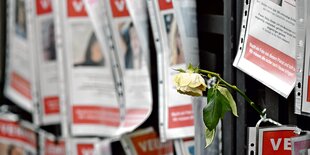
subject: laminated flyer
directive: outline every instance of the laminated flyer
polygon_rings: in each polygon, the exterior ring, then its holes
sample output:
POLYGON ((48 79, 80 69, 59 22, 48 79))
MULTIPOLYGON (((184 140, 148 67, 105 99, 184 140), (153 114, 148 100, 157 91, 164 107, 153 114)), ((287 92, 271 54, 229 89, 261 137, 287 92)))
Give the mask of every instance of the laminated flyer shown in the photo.
MULTIPOLYGON (((191 39, 190 35, 196 36, 190 31, 192 24, 188 27, 184 25, 181 27, 176 18, 181 18, 182 15, 175 16, 176 13, 184 13, 184 19, 179 21, 183 22, 189 20, 188 18, 197 18, 192 16, 191 17, 194 5, 187 1, 183 4, 192 4, 185 6, 177 2, 176 6, 181 8, 173 8, 172 1, 160 0, 152 0, 148 2, 149 13, 157 52, 157 56, 159 87, 159 120, 161 141, 164 141, 168 139, 190 137, 194 136, 194 118, 193 114, 192 101, 191 97, 178 93, 173 83, 173 76, 178 73, 173 69, 186 68, 185 51, 183 50, 198 45, 188 45, 184 42, 189 41, 189 43, 195 43, 195 39, 191 39), (190 34, 189 36, 181 38, 186 34, 190 34)), ((192 60, 186 60, 189 62, 192 60)))
POLYGON ((112 150, 111 146, 112 140, 110 139, 105 139, 95 144, 95 146, 94 150, 93 155, 112 155, 112 150))
POLYGON ((297 84, 295 88, 297 93, 296 92, 295 107, 295 113, 310 116, 310 81, 309 83, 310 72, 309 67, 310 69, 310 56, 309 52, 310 48, 309 43, 310 43, 310 39, 306 38, 310 36, 310 25, 309 21, 310 21, 309 17, 310 13, 310 2, 306 0, 301 0, 297 2, 298 6, 298 20, 299 18, 297 25, 298 26, 297 33, 298 45, 296 46, 297 50, 297 55, 296 53, 298 71, 297 74, 297 84))
POLYGON ((260 128, 257 130, 258 138, 258 155, 265 155, 269 154, 276 155, 291 155, 291 151, 292 147, 291 142, 291 138, 294 137, 298 136, 298 132, 301 130, 296 127, 288 127, 285 126, 281 127, 260 128))
POLYGON ((33 17, 31 17, 31 11, 33 11, 30 1, 24 0, 11 0, 7 2, 8 6, 7 35, 7 51, 6 65, 7 67, 6 72, 6 76, 5 87, 4 92, 7 97, 19 106, 27 111, 31 112, 34 111, 34 105, 37 101, 36 93, 37 93, 36 87, 35 58, 35 50, 34 43, 35 43, 34 36, 35 32, 33 22, 33 17))
POLYGON ((291 138, 292 154, 293 155, 309 155, 310 153, 310 137, 309 132, 308 134, 301 136, 291 138))
POLYGON ((151 127, 145 129, 141 129, 129 134, 123 135, 121 139, 121 143, 127 155, 173 155, 173 146, 172 141, 164 142, 166 143, 161 143, 158 134, 154 131, 155 130, 151 127))
POLYGON ((66 89, 65 88, 67 105, 65 114, 68 116, 68 122, 63 124, 64 126, 68 125, 70 134, 68 135, 79 136, 112 136, 118 133, 118 129, 121 122, 117 92, 115 88, 114 75, 111 68, 111 62, 109 56, 108 50, 100 45, 96 34, 86 11, 86 8, 82 0, 68 0, 64 1, 59 1, 57 7, 62 9, 59 12, 60 20, 58 28, 60 32, 60 35, 58 39, 62 39, 62 47, 57 50, 64 58, 65 73, 66 89))
POLYGON ((40 137, 40 155, 66 155, 66 148, 65 141, 62 139, 57 139, 56 137, 49 133, 43 131, 43 130, 39 133, 40 137))
POLYGON ((176 152, 177 155, 195 155, 195 142, 193 138, 188 138, 186 139, 178 139, 174 140, 174 144, 176 152))
MULTIPOLYGON (((147 19, 140 16, 135 17, 136 13, 130 14, 127 8, 126 1, 124 0, 105 0, 105 5, 107 8, 107 14, 109 21, 110 31, 107 31, 107 35, 111 37, 115 51, 117 63, 121 66, 120 69, 121 80, 123 81, 123 99, 121 104, 124 104, 125 111, 125 115, 123 127, 124 131, 132 131, 145 121, 151 113, 152 107, 152 91, 150 77, 150 72, 147 61, 149 55, 149 51, 147 47, 142 46, 143 43, 148 41, 142 36, 147 36, 145 29, 142 29, 144 23, 145 24, 147 19), (136 22, 132 19, 138 20, 136 22)), ((134 9, 145 9, 142 2, 138 4, 143 8, 131 8, 134 9)), ((134 13, 137 10, 133 10, 134 13)))
POLYGON ((36 32, 35 31, 36 39, 36 59, 38 64, 37 67, 38 71, 39 87, 38 91, 40 114, 39 120, 40 124, 47 125, 52 124, 59 123, 60 119, 59 91, 59 78, 58 65, 56 53, 55 34, 54 16, 54 12, 51 0, 32 0, 35 10, 33 14, 35 20, 36 32))
POLYGON ((71 146, 70 154, 75 155, 94 155, 95 145, 96 144, 99 142, 99 139, 95 138, 74 138, 76 139, 72 139, 71 146))
POLYGON ((10 114, 2 114, 0 120, 0 155, 13 155, 17 154, 26 155, 36 155, 38 154, 37 149, 37 137, 35 132, 33 128, 30 124, 22 121, 18 121, 18 119, 16 115, 10 114))
POLYGON ((281 95, 287 98, 295 85, 296 77, 296 61, 295 57, 296 47, 296 0, 251 0, 249 4, 245 4, 245 8, 244 11, 247 12, 243 18, 243 24, 242 24, 240 41, 237 54, 234 62, 234 66, 261 82, 281 95))

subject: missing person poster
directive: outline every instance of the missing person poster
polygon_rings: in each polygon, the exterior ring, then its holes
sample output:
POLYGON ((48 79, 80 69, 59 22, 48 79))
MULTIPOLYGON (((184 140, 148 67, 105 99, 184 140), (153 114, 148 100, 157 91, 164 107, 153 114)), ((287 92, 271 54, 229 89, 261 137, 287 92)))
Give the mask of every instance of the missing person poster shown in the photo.
MULTIPOLYGON (((120 64, 121 76, 123 83, 123 102, 125 110, 125 115, 123 127, 124 131, 131 131, 135 129, 147 119, 151 112, 152 108, 152 91, 150 77, 150 73, 147 61, 148 60, 149 52, 148 48, 142 46, 143 43, 147 42, 147 40, 140 41, 148 35, 142 33, 147 33, 143 27, 143 23, 146 24, 146 18, 135 16, 135 18, 131 18, 137 13, 130 14, 127 8, 126 1, 124 0, 105 0, 110 27, 112 40, 114 46, 116 50, 116 60, 118 60, 118 64, 120 64), (142 23, 141 23, 140 19, 143 19, 142 23), (132 20, 136 19, 137 21, 132 20)), ((136 11, 135 8, 132 8, 134 13, 136 11)), ((143 5, 141 1, 138 5, 143 5)), ((143 7, 141 8, 136 8, 139 9, 143 9, 143 7)))
POLYGON ((112 136, 118 133, 118 129, 121 123, 120 112, 118 101, 110 59, 107 51, 100 44, 87 13, 84 4, 82 0, 67 0, 65 1, 61 1, 59 8, 64 8, 61 12, 62 21, 61 23, 63 42, 65 52, 63 54, 65 59, 66 85, 67 89, 66 92, 68 105, 67 112, 69 121, 70 135, 77 136, 112 136))
POLYGON ((265 155, 269 154, 276 155, 291 155, 292 146, 291 139, 293 137, 294 137, 298 136, 298 132, 301 130, 296 127, 291 127, 283 126, 281 127, 259 128, 258 131, 258 155, 265 155))
POLYGON ((27 126, 21 125, 21 121, 17 121, 17 116, 15 115, 8 114, 4 115, 1 115, 0 122, 0 155, 37 155, 37 138, 36 134, 32 128, 27 126))
POLYGON ((174 140, 174 144, 176 152, 177 155, 195 155, 195 142, 193 138, 187 138, 185 139, 180 139, 174 140))
POLYGON ((66 148, 65 141, 62 139, 61 138, 57 139, 56 137, 49 133, 42 131, 41 131, 39 135, 40 135, 40 155, 66 155, 66 148))
POLYGON ((99 139, 95 138, 76 138, 72 140, 71 149, 71 154, 76 155, 94 155, 95 144, 99 142, 99 139))
POLYGON ((6 73, 5 89, 4 92, 7 97, 19 106, 27 111, 32 112, 34 109, 34 105, 37 101, 36 96, 36 84, 35 63, 34 30, 34 26, 30 15, 31 9, 31 5, 30 1, 24 0, 11 0, 7 1, 8 5, 8 13, 7 38, 8 42, 7 47, 7 55, 6 64, 7 68, 6 73))
POLYGON ((111 147, 112 139, 106 138, 108 139, 105 139, 95 144, 94 153, 94 155, 112 155, 112 149, 111 147))
POLYGON ((240 43, 238 52, 233 65, 256 79, 283 96, 284 97, 288 97, 295 84, 296 78, 296 63, 295 59, 296 39, 296 0, 251 0, 248 12, 244 17, 246 22, 243 23, 242 32, 240 39, 240 43))
POLYGON ((36 58, 38 65, 37 65, 39 84, 38 92, 39 98, 39 106, 40 110, 39 123, 43 125, 47 125, 52 124, 59 123, 60 119, 60 115, 59 85, 59 78, 58 65, 56 53, 55 34, 54 16, 54 12, 51 0, 34 0, 33 3, 35 9, 34 13, 36 30, 36 58))
MULTIPOLYGON (((303 17, 306 22, 300 24, 304 24, 304 26, 305 30, 303 32, 307 35, 303 38, 305 42, 302 47, 304 48, 303 51, 302 56, 297 57, 303 62, 299 65, 302 65, 297 67, 302 67, 301 71, 302 71, 301 75, 302 80, 298 79, 299 80, 298 82, 302 83, 302 90, 301 94, 297 94, 296 97, 297 99, 299 96, 303 96, 300 100, 296 101, 296 105, 298 105, 297 102, 301 100, 301 102, 297 108, 295 105, 295 109, 298 109, 299 114, 310 116, 310 69, 310 53, 309 55, 310 47, 310 39, 306 38, 310 36, 310 22, 309 24, 310 18, 309 19, 310 11, 310 2, 305 0, 303 4, 301 0, 298 5, 304 5, 304 17, 303 17)), ((296 86, 300 86, 300 84, 296 86)), ((301 88, 296 88, 299 89, 301 88)))
POLYGON ((310 136, 308 132, 306 135, 295 137, 291 138, 292 154, 293 155, 309 155, 310 153, 310 136))
POLYGON ((123 135, 121 139, 121 143, 127 155, 173 155, 173 146, 172 141, 164 142, 166 143, 161 143, 158 134, 154 131, 155 130, 151 127, 145 129, 141 129, 129 134, 123 135))
MULTIPOLYGON (((153 0, 148 2, 150 18, 157 52, 159 83, 159 104, 160 113, 159 117, 160 125, 160 132, 161 140, 164 140, 177 138, 192 137, 194 134, 194 120, 191 97, 177 93, 173 83, 173 76, 178 73, 173 69, 186 68, 185 55, 184 49, 185 46, 190 47, 189 45, 183 44, 181 34, 186 34, 184 25, 181 30, 177 20, 176 12, 172 3, 172 1, 160 0, 153 0)), ((188 36, 187 38, 183 38, 183 40, 190 40, 188 36)), ((191 14, 189 11, 187 15, 191 14)), ((192 18, 194 17, 184 16, 187 17, 192 18)), ((178 6, 182 6, 180 3, 178 6)), ((183 8, 187 8, 184 5, 183 8)), ((180 11, 180 8, 176 9, 180 11)))

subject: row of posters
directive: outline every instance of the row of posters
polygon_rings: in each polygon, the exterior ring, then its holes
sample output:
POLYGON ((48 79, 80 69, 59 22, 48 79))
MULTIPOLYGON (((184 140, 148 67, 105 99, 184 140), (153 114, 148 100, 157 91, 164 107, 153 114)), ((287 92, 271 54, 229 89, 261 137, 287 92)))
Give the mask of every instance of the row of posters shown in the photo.
POLYGON ((150 17, 151 25, 154 35, 160 36, 160 44, 157 48, 159 83, 159 96, 160 104, 159 108, 160 134, 162 142, 171 139, 194 137, 194 117, 191 97, 178 94, 173 85, 172 78, 176 73, 173 69, 186 67, 186 62, 191 62, 198 65, 198 45, 196 24, 196 3, 192 0, 181 1, 177 0, 171 1, 156 0, 151 1, 111 0, 68 0, 64 1, 38 0, 14 0, 8 2, 8 35, 7 66, 5 92, 6 96, 27 111, 32 113, 36 125, 61 124, 64 136, 103 136, 108 137, 117 136, 134 130, 147 119, 152 110, 152 89, 150 80, 149 35, 148 18, 150 17))

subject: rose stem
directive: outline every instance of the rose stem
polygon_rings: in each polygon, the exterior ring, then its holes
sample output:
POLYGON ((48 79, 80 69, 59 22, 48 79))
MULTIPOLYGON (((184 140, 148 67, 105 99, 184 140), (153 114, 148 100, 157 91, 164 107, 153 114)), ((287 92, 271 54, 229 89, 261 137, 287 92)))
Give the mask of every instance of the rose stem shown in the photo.
POLYGON ((230 84, 223 79, 221 77, 218 73, 213 72, 206 70, 199 69, 199 72, 202 73, 210 75, 217 77, 217 79, 223 83, 227 86, 236 91, 249 103, 251 107, 255 109, 261 116, 264 116, 265 114, 266 113, 262 111, 261 108, 256 105, 244 92, 240 90, 237 86, 233 85, 230 84))

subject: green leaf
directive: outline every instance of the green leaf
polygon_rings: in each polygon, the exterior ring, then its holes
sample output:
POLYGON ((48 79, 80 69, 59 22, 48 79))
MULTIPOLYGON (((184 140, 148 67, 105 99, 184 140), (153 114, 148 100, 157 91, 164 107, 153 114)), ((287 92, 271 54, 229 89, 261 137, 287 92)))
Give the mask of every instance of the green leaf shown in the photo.
POLYGON ((208 147, 211 143, 212 145, 212 143, 214 139, 216 131, 215 133, 215 131, 216 129, 211 130, 211 131, 206 128, 205 133, 206 142, 206 146, 204 147, 208 147))
POLYGON ((173 69, 176 71, 183 73, 187 72, 186 71, 182 69, 173 69))
POLYGON ((232 96, 228 89, 224 87, 219 86, 218 89, 221 93, 224 97, 225 96, 230 106, 231 110, 234 116, 235 115, 237 117, 238 117, 237 108, 235 101, 232 96))
POLYGON ((203 119, 206 126, 209 130, 211 130, 215 129, 219 121, 219 119, 224 117, 225 113, 231 110, 229 103, 229 102, 225 96, 219 91, 218 87, 213 88, 215 87, 209 89, 208 92, 207 99, 208 97, 208 102, 207 106, 203 109, 203 119))
POLYGON ((191 63, 189 64, 187 69, 191 71, 195 70, 194 69, 193 65, 191 63))

